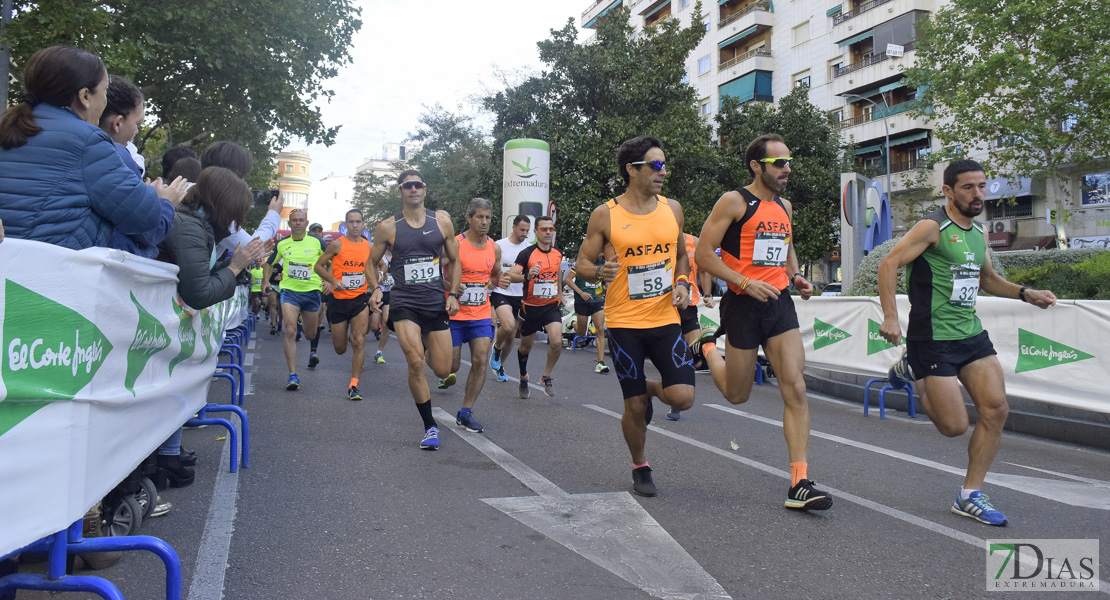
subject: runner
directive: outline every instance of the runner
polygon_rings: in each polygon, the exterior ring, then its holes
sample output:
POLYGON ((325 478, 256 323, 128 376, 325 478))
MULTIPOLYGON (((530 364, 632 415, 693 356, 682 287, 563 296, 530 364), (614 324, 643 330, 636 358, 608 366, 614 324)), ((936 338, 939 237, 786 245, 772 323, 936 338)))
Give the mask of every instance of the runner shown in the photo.
MULTIPOLYGON (((319 314, 324 316, 325 319, 320 319, 318 326, 318 330, 325 330, 325 325, 324 321, 329 314, 328 305, 332 299, 332 293, 324 292, 321 297, 321 304, 319 314)), ((308 230, 309 235, 318 239, 322 242, 326 248, 328 242, 324 240, 323 233, 323 226, 318 223, 313 223, 308 230)), ((316 338, 311 339, 311 353, 316 354, 319 339, 319 333, 316 338)))
MULTIPOLYGON (((299 378, 295 370, 297 323, 300 318, 304 326, 304 334, 312 343, 308 364, 309 368, 314 368, 319 362, 316 350, 321 292, 331 292, 331 283, 322 281, 313 268, 317 260, 327 249, 321 239, 306 235, 307 215, 304 209, 295 209, 289 213, 288 220, 292 235, 278 242, 273 254, 264 266, 264 277, 269 280, 274 264, 281 260, 284 272, 280 283, 281 295, 281 309, 283 322, 289 325, 284 331, 284 353, 290 374, 286 387, 290 391, 298 389, 300 384, 299 378)), ((267 291, 271 286, 267 280, 267 291)))
POLYGON ((503 357, 512 347, 513 341, 520 329, 522 318, 520 314, 523 295, 523 283, 512 283, 509 276, 517 257, 528 245, 526 241, 531 227, 531 221, 527 215, 517 215, 513 221, 513 226, 508 237, 496 241, 500 249, 502 275, 497 287, 490 293, 490 299, 499 324, 490 358, 490 365, 495 371, 497 381, 509 381, 503 366, 503 357))
POLYGON ((783 427, 788 449, 791 477, 785 508, 797 510, 825 510, 832 506, 833 496, 814 487, 807 474, 807 456, 810 420, 803 370, 805 358, 798 320, 788 287, 792 281, 803 299, 808 300, 814 288, 799 272, 791 236, 792 205, 777 195, 785 190, 791 172, 789 150, 778 134, 766 134, 753 141, 745 151, 745 161, 754 181, 749 186, 725 193, 717 202, 703 228, 695 257, 700 269, 725 280, 729 286, 721 301, 721 324, 726 336, 726 371, 724 386, 719 388, 729 403, 738 404, 748 401, 753 384, 758 352, 760 345, 777 376, 784 407, 783 427), (720 257, 713 251, 720 246, 720 257))
POLYGON ((1054 305, 1057 299, 1051 291, 1035 290, 1006 281, 994 269, 987 251, 983 226, 973 219, 982 213, 987 181, 983 167, 973 160, 952 161, 944 171, 942 189, 948 204, 919 220, 881 263, 878 272, 880 300, 885 316, 879 332, 890 344, 901 344, 902 335, 895 298, 898 268, 905 266, 911 307, 904 355, 891 369, 892 384, 898 379, 909 382, 916 376, 919 395, 931 420, 942 434, 952 438, 966 433, 970 422, 959 382, 967 389, 977 412, 977 421, 968 446, 968 465, 962 487, 950 511, 989 525, 1004 526, 1008 521, 980 490, 997 451, 1008 412, 1003 372, 992 344, 974 310, 979 289, 997 297, 1016 298, 1044 309, 1054 305))
POLYGON ((585 238, 579 252, 575 270, 585 281, 603 281, 606 285, 605 307, 610 351, 624 399, 621 427, 633 462, 633 492, 643 496, 653 497, 657 492, 644 448, 647 427, 652 417, 652 397, 657 397, 672 408, 687 409, 694 403, 694 377, 692 354, 680 331, 678 308, 685 308, 689 301, 689 264, 682 236, 684 217, 679 203, 659 195, 667 173, 665 155, 658 138, 637 137, 623 142, 616 155, 618 170, 627 187, 623 194, 596 208, 590 217, 585 238), (649 357, 661 374, 662 381, 645 379, 644 360, 649 357), (613 252, 607 251, 604 266, 595 266, 594 260, 611 243, 613 252))
MULTIPOLYGON (((601 374, 609 374, 609 368, 604 362, 604 341, 605 337, 604 304, 604 285, 600 282, 590 282, 577 276, 576 270, 572 268, 564 279, 564 283, 575 293, 574 309, 576 314, 575 333, 579 336, 585 336, 589 333, 588 322, 592 320, 595 330, 595 344, 597 348, 597 364, 594 372, 601 374)), ((605 262, 604 254, 600 253, 595 262, 595 266, 602 266, 605 262)))
POLYGON ((349 340, 352 351, 351 378, 347 395, 348 400, 362 400, 358 385, 365 360, 364 346, 369 322, 368 298, 365 272, 371 244, 362 235, 364 226, 362 211, 353 208, 345 214, 347 233, 329 244, 325 252, 317 261, 314 267, 315 273, 332 286, 332 298, 328 310, 328 319, 334 348, 337 355, 342 355, 346 352, 349 340))
MULTIPOLYGON (((690 303, 686 308, 679 311, 681 328, 683 336, 693 351, 695 372, 709 372, 718 386, 724 386, 724 360, 716 349, 715 341, 716 329, 702 329, 697 306, 701 302, 711 309, 714 305, 714 299, 709 295, 702 296, 699 287, 704 286, 708 289, 712 290, 712 277, 698 270, 695 258, 695 254, 698 238, 688 233, 684 233, 685 245, 691 268, 691 291, 690 303)), ((666 416, 667 420, 677 421, 681 419, 681 410, 672 408, 666 416)))
POLYGON ((375 363, 385 365, 384 350, 390 336, 391 332, 387 324, 389 320, 390 292, 394 282, 389 272, 389 258, 384 256, 378 264, 379 278, 379 287, 382 291, 380 312, 371 312, 371 330, 375 332, 378 343, 378 347, 375 357, 375 363))
POLYGON ((271 326, 270 335, 275 335, 282 330, 282 322, 280 305, 279 288, 282 277, 282 264, 272 266, 272 273, 267 280, 266 275, 266 265, 264 262, 263 267, 263 293, 266 298, 270 317, 271 326))
POLYGON ((257 317, 265 300, 264 294, 262 293, 263 273, 263 269, 260 263, 256 261, 250 265, 249 271, 251 283, 249 294, 250 311, 257 317))
POLYGON ((456 425, 472 432, 480 432, 484 429, 473 417, 472 410, 486 380, 487 358, 492 341, 493 329, 488 291, 491 282, 499 281, 501 273, 500 248, 487 236, 492 217, 492 205, 487 199, 475 198, 470 203, 467 210, 468 230, 458 236, 461 273, 461 286, 456 290, 461 294, 459 311, 450 319, 453 347, 452 374, 456 373, 461 365, 462 343, 469 343, 471 366, 467 377, 462 407, 456 417, 456 425))
POLYGON ((527 361, 538 331, 543 330, 547 337, 548 348, 546 366, 541 378, 546 396, 555 396, 552 373, 562 349, 561 307, 564 301, 560 292, 559 275, 563 254, 552 246, 555 230, 551 216, 541 215, 535 219, 537 241, 520 252, 510 273, 510 281, 525 284, 521 312, 522 322, 520 330, 521 340, 517 355, 520 371, 519 392, 520 398, 528 398, 530 394, 527 361))
POLYGON ((451 268, 449 277, 450 289, 458 289, 461 273, 458 257, 458 244, 449 214, 445 211, 432 211, 425 208, 426 186, 418 170, 405 170, 398 177, 398 187, 403 203, 402 212, 378 224, 366 273, 371 292, 371 308, 380 312, 382 292, 378 284, 377 265, 387 251, 392 251, 393 258, 389 268, 394 284, 391 294, 391 315, 387 325, 396 333, 407 363, 409 388, 421 417, 425 431, 420 447, 426 450, 437 450, 439 446, 439 430, 433 417, 430 392, 424 372, 426 346, 428 353, 428 363, 437 377, 446 377, 450 371, 452 351, 449 317, 459 311, 459 294, 453 292, 445 296, 440 265, 440 254, 450 260, 451 268))

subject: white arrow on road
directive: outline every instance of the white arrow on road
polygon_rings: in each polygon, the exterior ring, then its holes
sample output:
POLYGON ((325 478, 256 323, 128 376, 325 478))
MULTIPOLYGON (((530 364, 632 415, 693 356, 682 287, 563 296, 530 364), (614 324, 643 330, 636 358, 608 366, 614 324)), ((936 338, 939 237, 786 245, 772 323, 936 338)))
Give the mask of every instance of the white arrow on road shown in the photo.
POLYGON ((453 427, 455 418, 441 408, 435 408, 433 414, 443 427, 453 431, 538 495, 534 497, 518 497, 482 499, 487 503, 655 597, 669 599, 721 599, 732 598, 627 492, 611 493, 569 494, 483 436, 459 431, 453 427))

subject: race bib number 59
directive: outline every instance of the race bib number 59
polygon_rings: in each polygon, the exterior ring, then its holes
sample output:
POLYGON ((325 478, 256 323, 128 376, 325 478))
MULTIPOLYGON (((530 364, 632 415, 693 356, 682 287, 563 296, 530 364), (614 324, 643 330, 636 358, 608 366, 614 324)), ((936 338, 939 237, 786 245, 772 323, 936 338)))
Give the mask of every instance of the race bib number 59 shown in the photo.
POLYGON ((672 288, 672 276, 668 266, 669 261, 662 261, 651 265, 629 266, 627 275, 630 300, 640 300, 658 297, 669 293, 672 288))

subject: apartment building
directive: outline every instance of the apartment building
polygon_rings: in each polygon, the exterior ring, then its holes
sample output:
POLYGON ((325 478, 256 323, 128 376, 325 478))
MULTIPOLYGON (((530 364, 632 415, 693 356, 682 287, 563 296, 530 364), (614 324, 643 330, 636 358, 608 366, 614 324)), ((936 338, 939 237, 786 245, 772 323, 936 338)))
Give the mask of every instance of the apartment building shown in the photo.
POLYGON ((383 142, 381 154, 364 159, 362 164, 356 168, 356 174, 368 171, 377 176, 384 176, 389 184, 402 172, 394 167, 394 163, 406 163, 414 153, 420 150, 422 144, 418 142, 403 143, 399 142, 383 142))
POLYGON ((311 187, 309 168, 311 164, 311 157, 306 150, 279 152, 276 156, 277 165, 275 175, 276 188, 281 191, 284 201, 284 207, 281 214, 281 229, 288 229, 288 214, 295 209, 308 209, 309 192, 311 187))
MULTIPOLYGON (((915 61, 915 23, 940 7, 945 0, 703 0, 702 20, 708 33, 686 62, 688 82, 699 92, 698 111, 709 120, 718 112, 722 96, 731 95, 743 102, 773 102, 800 85, 809 85, 810 102, 837 117, 843 146, 855 143, 860 160, 886 183, 889 159, 889 185, 895 205, 902 199, 930 204, 940 192, 942 165, 928 169, 928 153, 941 149, 929 123, 906 112, 918 90, 905 84, 904 71, 915 61)), ((1044 198, 1045 186, 1026 179, 1016 183, 1000 179, 988 182, 988 211, 991 244, 997 250, 1052 247, 1055 229, 1046 216, 1050 208, 1044 198)), ((1079 218, 1073 216, 1069 232, 1078 240, 1074 245, 1110 246, 1110 165, 1101 173, 1076 173, 1068 183, 1079 218)), ((581 25, 590 30, 617 8, 625 8, 637 34, 667 19, 678 19, 682 26, 691 25, 695 0, 595 0, 581 15, 581 25)), ((896 229, 904 229, 909 211, 894 211, 896 229)))

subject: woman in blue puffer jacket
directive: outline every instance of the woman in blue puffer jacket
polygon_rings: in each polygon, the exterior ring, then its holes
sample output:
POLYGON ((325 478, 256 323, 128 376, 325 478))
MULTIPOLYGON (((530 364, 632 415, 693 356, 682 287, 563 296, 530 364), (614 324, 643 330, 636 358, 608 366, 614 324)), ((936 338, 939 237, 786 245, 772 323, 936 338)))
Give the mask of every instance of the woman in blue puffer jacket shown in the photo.
POLYGON ((0 213, 9 237, 41 241, 78 250, 95 246, 109 247, 113 229, 126 235, 141 234, 158 227, 163 198, 176 204, 185 190, 184 180, 168 187, 159 181, 147 186, 120 159, 109 136, 96 125, 106 104, 108 74, 99 57, 74 47, 54 46, 35 53, 24 67, 24 86, 27 92, 22 101, 6 110, 0 120, 0 213))

